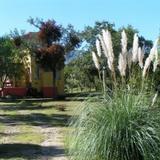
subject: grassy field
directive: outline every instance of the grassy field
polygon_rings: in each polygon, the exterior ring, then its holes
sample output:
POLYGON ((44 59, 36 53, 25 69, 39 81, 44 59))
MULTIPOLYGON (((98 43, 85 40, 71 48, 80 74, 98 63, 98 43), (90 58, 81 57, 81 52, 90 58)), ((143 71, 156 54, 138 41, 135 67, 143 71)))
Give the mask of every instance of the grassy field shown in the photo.
POLYGON ((56 157, 61 157, 64 152, 64 148, 57 148, 56 141, 54 145, 54 138, 60 134, 61 134, 61 141, 63 141, 63 133, 67 126, 68 119, 71 117, 73 108, 79 105, 80 102, 74 101, 50 101, 46 102, 38 101, 18 101, 16 102, 0 102, 0 159, 24 160, 29 159, 45 159, 45 157, 52 159, 56 157))

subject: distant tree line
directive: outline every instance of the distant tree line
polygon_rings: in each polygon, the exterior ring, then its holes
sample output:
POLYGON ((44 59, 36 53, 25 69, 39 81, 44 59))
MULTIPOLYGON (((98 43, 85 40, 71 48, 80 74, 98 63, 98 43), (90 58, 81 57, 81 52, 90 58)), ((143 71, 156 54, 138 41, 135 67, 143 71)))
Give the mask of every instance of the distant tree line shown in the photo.
MULTIPOLYGON (((120 43, 121 31, 125 29, 128 39, 128 49, 132 48, 133 39, 133 35, 138 32, 138 30, 129 25, 126 27, 122 27, 118 29, 115 29, 115 25, 107 21, 95 22, 94 26, 87 26, 81 31, 76 31, 73 25, 69 24, 66 28, 60 25, 54 20, 49 20, 45 21, 39 18, 29 18, 28 22, 39 30, 32 35, 37 35, 29 39, 25 37, 30 36, 29 33, 25 33, 24 31, 20 33, 17 29, 13 30, 9 35, 1 37, 0 40, 0 80, 1 88, 3 88, 7 78, 17 77, 22 75, 24 71, 23 67, 18 67, 23 65, 23 61, 21 60, 25 53, 22 54, 22 50, 26 49, 30 51, 29 53, 34 55, 38 64, 45 69, 53 71, 53 75, 55 78, 56 69, 64 69, 65 79, 65 87, 67 92, 82 91, 95 90, 99 90, 100 86, 97 70, 95 68, 93 64, 91 56, 91 52, 96 50, 95 46, 95 42, 98 35, 103 29, 107 29, 112 33, 113 48, 115 56, 117 59, 121 49, 120 43)), ((140 46, 145 45, 146 52, 148 52, 152 46, 152 41, 146 40, 143 36, 139 36, 139 40, 140 46)), ((102 63, 106 63, 105 58, 104 58, 102 63)))

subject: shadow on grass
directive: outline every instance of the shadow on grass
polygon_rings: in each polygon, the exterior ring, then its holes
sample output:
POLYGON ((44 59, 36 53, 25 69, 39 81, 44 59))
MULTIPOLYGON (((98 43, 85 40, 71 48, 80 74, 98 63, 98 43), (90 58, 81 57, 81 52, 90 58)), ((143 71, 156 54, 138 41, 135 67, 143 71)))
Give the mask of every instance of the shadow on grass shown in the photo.
POLYGON ((102 96, 103 95, 99 92, 91 91, 93 92, 87 92, 73 93, 69 93, 64 96, 66 96, 65 101, 81 101, 79 102, 90 99, 92 97, 102 96))
POLYGON ((52 114, 48 115, 40 113, 31 113, 33 114, 18 115, 2 114, 0 114, 0 122, 5 124, 6 125, 19 125, 23 124, 36 126, 40 126, 57 127, 63 127, 67 126, 67 123, 71 116, 64 114, 52 114))
POLYGON ((28 110, 42 110, 56 108, 56 106, 55 106, 51 105, 53 106, 48 106, 34 105, 30 104, 26 105, 27 104, 23 105, 25 104, 21 105, 20 103, 20 105, 18 104, 16 105, 12 105, 14 106, 8 105, 6 105, 0 106, 0 110, 7 111, 13 111, 28 110))
POLYGON ((2 137, 3 136, 13 136, 18 134, 16 133, 6 133, 0 132, 0 136, 2 137))
POLYGON ((14 111, 29 110, 40 110, 55 109, 61 111, 65 111, 66 105, 62 104, 49 105, 45 106, 44 106, 40 104, 39 105, 37 104, 32 104, 34 103, 24 101, 24 102, 16 104, 3 104, 1 105, 0 103, 0 110, 5 111, 14 111))
MULTIPOLYGON (((63 101, 61 100, 70 101, 83 101, 89 98, 90 97, 100 96, 101 94, 100 92, 94 91, 90 91, 86 92, 82 92, 72 93, 67 93, 62 97, 57 98, 59 97, 55 98, 57 99, 53 98, 19 98, 21 99, 15 98, 11 98, 7 99, 7 98, 4 99, 0 98, 0 102, 8 104, 7 103, 10 105, 10 103, 21 103, 22 101, 26 103, 30 103, 39 102, 37 103, 46 102, 50 102, 54 101, 53 102, 56 100, 57 101, 63 101)), ((1 107, 1 103, 0 105, 1 107)))
POLYGON ((41 157, 59 157, 64 156, 64 150, 60 148, 58 148, 54 146, 43 146, 32 144, 24 144, 17 143, 13 144, 0 144, 0 158, 6 159, 13 158, 17 158, 34 159, 39 159, 41 157))

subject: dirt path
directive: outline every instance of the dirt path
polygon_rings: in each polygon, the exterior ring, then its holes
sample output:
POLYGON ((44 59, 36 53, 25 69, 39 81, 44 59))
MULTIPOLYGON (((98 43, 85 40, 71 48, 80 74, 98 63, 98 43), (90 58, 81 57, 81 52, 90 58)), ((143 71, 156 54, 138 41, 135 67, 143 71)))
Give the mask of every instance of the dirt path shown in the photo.
MULTIPOLYGON (((34 157, 39 157, 34 159, 43 160, 67 160, 67 158, 65 154, 63 140, 63 128, 61 127, 34 127, 35 132, 40 133, 44 135, 44 139, 45 139, 40 145, 40 153, 38 152, 37 154, 37 150, 31 149, 24 150, 22 151, 22 155, 28 156, 32 153, 33 156, 34 154, 34 157)), ((7 126, 4 132, 5 137, 4 135, 0 140, 0 143, 3 144, 9 144, 13 143, 14 144, 10 138, 10 136, 14 135, 15 134, 21 134, 21 133, 17 128, 16 126, 7 126)), ((32 144, 32 142, 29 143, 32 144)))
POLYGON ((48 127, 46 128, 38 127, 39 131, 45 136, 45 141, 41 143, 42 149, 42 158, 40 159, 45 160, 67 160, 67 157, 65 156, 64 149, 63 139, 62 128, 60 127, 48 127))
MULTIPOLYGON (((36 132, 40 133, 44 135, 45 139, 40 145, 41 147, 40 152, 42 153, 37 153, 37 151, 35 150, 31 150, 29 149, 22 151, 24 155, 29 155, 32 153, 33 156, 34 154, 34 157, 39 157, 35 159, 42 160, 67 160, 67 158, 65 154, 63 141, 63 137, 62 130, 64 128, 58 127, 34 127, 35 131, 36 132), (39 155, 36 155, 37 154, 39 155)), ((13 143, 11 142, 9 137, 14 134, 20 134, 20 132, 17 128, 16 126, 8 126, 5 130, 4 134, 6 134, 6 136, 2 137, 0 141, 2 144, 6 144, 13 143)), ((31 143, 32 145, 32 142, 31 143)))
POLYGON ((64 145, 64 131, 66 128, 67 121, 70 116, 69 114, 60 111, 53 107, 54 105, 44 107, 40 106, 39 108, 35 105, 30 105, 26 104, 24 105, 17 106, 19 105, 11 105, 13 106, 8 105, 0 106, 0 137, 1 135, 0 142, 0 160, 8 159, 13 160, 17 159, 26 160, 69 160, 65 154, 64 145))
POLYGON ((12 142, 10 140, 10 136, 14 135, 15 134, 19 134, 20 132, 17 128, 16 126, 7 126, 4 131, 2 135, 3 135, 0 140, 0 143, 5 144, 12 142))

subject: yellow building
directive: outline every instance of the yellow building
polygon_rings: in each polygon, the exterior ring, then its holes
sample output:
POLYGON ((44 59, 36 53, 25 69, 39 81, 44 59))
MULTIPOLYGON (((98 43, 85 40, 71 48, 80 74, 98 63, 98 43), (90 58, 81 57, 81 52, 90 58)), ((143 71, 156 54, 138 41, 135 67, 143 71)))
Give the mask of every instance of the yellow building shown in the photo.
POLYGON ((33 56, 31 59, 31 83, 32 87, 36 89, 39 93, 42 93, 43 97, 48 97, 63 96, 64 94, 64 74, 63 69, 61 70, 56 70, 55 78, 52 71, 47 71, 42 68, 35 62, 35 58, 33 56))
MULTIPOLYGON (((4 92, 4 95, 8 95, 27 96, 33 96, 52 97, 63 96, 64 94, 64 74, 63 69, 55 71, 54 76, 52 71, 46 70, 41 67, 40 66, 36 61, 35 57, 31 53, 30 55, 29 50, 22 50, 20 55, 23 55, 21 66, 24 70, 24 74, 19 78, 15 77, 11 80, 9 80, 9 83, 7 82, 4 92)), ((29 42, 33 40, 34 41, 39 45, 44 45, 40 43, 36 32, 29 32, 29 33, 23 36, 22 38, 29 42)))
POLYGON ((10 81, 11 84, 5 87, 4 94, 7 95, 26 96, 35 96, 50 97, 54 97, 63 96, 64 94, 64 74, 63 69, 61 70, 56 70, 55 78, 52 71, 47 71, 40 67, 40 65, 35 61, 35 57, 32 56, 28 54, 27 56, 24 56, 23 60, 24 68, 25 72, 24 73, 21 77, 20 79, 16 79, 16 77, 10 81))

